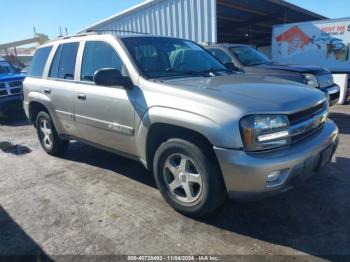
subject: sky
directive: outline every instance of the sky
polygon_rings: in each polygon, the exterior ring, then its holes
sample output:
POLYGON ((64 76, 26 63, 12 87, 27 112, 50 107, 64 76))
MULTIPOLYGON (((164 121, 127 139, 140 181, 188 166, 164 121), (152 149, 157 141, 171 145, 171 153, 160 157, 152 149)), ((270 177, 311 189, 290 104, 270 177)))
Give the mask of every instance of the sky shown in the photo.
POLYGON ((69 34, 73 34, 96 22, 106 18, 126 9, 142 2, 142 0, 0 0, 0 43, 5 43, 33 37, 33 27, 35 27, 37 33, 43 33, 48 35, 51 40, 59 35, 59 28, 61 25, 63 33, 66 26, 69 34))
MULTIPOLYGON (((90 25, 144 1, 142 0, 10 0, 0 0, 0 43, 5 43, 33 37, 33 27, 35 27, 37 33, 43 33, 48 35, 50 39, 59 36, 59 27, 61 26, 64 33, 66 26, 69 34, 73 34, 90 25)), ((349 17, 349 0, 288 0, 289 2, 331 18, 349 17)))

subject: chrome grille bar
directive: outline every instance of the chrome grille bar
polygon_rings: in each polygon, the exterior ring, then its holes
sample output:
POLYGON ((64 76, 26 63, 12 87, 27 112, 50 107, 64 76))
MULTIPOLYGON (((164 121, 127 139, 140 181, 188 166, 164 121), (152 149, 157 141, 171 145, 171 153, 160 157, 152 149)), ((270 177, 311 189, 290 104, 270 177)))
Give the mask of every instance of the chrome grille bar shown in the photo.
POLYGON ((328 110, 323 110, 323 111, 313 116, 309 119, 300 123, 293 125, 290 127, 289 132, 290 136, 295 136, 303 134, 303 133, 307 133, 312 130, 316 129, 325 123, 328 117, 328 110))

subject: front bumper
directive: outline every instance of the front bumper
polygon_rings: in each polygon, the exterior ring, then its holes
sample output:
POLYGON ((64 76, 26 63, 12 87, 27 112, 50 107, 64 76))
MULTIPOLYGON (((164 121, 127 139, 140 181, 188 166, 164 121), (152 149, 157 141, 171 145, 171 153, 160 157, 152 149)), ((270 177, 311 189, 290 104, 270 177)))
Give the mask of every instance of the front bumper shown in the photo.
POLYGON ((302 141, 280 150, 258 153, 251 153, 240 150, 235 150, 219 148, 215 147, 214 149, 218 159, 223 175, 227 190, 231 198, 239 198, 254 197, 260 195, 282 192, 288 190, 295 183, 303 180, 317 171, 330 161, 330 157, 334 154, 338 143, 338 129, 332 120, 328 120, 323 128, 315 134, 302 141), (267 182, 268 176, 271 172, 280 170, 281 174, 279 180, 274 183, 267 182), (325 152, 329 153, 325 157, 325 152))
POLYGON ((14 111, 18 111, 22 109, 23 107, 22 100, 22 96, 21 94, 15 95, 1 96, 0 99, 0 111, 3 112, 14 111))
POLYGON ((330 106, 332 106, 338 103, 340 96, 340 87, 338 85, 334 84, 334 85, 324 88, 321 88, 321 89, 327 96, 329 103, 330 106))

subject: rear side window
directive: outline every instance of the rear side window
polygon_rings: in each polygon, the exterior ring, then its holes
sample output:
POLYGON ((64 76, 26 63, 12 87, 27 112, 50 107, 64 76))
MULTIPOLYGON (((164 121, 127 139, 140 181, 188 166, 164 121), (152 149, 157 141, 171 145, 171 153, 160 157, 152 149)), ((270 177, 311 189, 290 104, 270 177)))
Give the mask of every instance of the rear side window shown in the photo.
POLYGON ((49 77, 54 78, 56 78, 68 80, 74 80, 74 76, 75 68, 76 61, 79 45, 78 41, 74 43, 70 43, 64 44, 59 46, 54 57, 50 70, 49 77))
POLYGON ((48 47, 41 48, 36 51, 32 61, 30 67, 28 74, 28 76, 33 77, 37 77, 41 78, 43 76, 43 72, 49 55, 52 49, 52 46, 48 46, 48 47))
POLYGON ((85 44, 81 69, 81 80, 84 81, 92 82, 93 80, 94 73, 100 69, 107 68, 111 68, 118 69, 123 75, 127 74, 123 71, 123 65, 122 61, 112 46, 105 42, 101 41, 90 41, 85 44))

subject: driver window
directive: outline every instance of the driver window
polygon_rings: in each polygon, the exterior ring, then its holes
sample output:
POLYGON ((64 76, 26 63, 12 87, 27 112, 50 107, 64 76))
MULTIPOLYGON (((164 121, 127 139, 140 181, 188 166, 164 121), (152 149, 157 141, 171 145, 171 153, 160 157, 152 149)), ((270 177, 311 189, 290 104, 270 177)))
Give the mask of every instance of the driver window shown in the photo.
POLYGON ((85 43, 85 44, 82 62, 81 69, 81 81, 93 82, 93 77, 95 72, 101 69, 106 68, 112 68, 117 69, 123 74, 121 75, 126 75, 126 70, 120 58, 117 54, 113 47, 107 43, 102 41, 89 41, 85 43))

